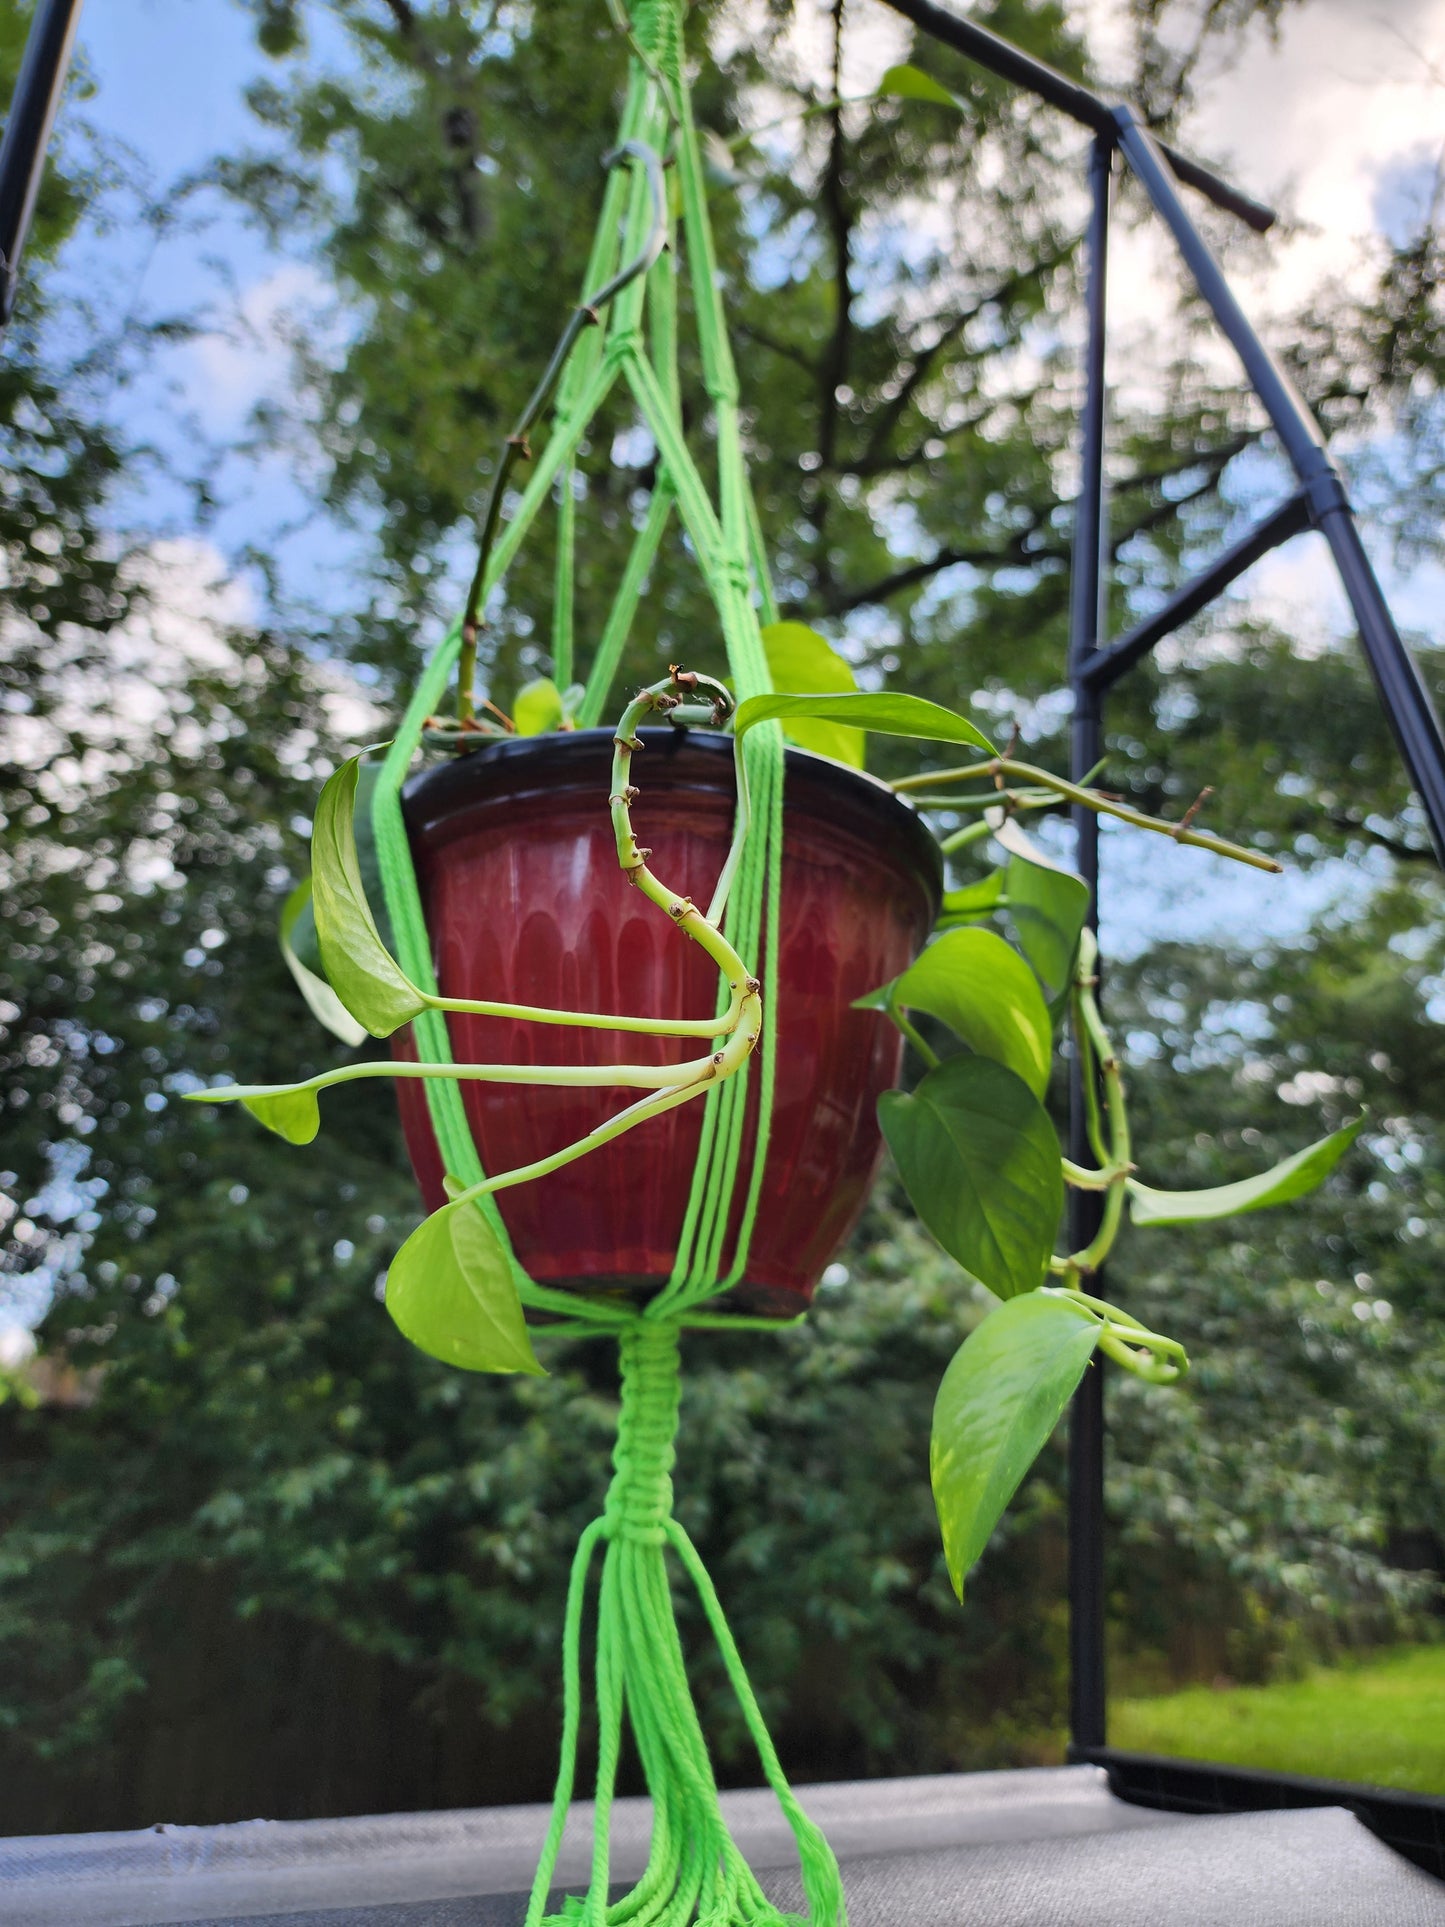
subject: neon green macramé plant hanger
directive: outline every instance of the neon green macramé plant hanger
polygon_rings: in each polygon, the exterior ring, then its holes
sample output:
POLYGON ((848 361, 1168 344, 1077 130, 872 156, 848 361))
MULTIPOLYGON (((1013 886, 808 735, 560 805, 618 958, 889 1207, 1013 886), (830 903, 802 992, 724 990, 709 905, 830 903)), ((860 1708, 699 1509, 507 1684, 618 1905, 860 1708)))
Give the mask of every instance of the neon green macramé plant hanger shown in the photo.
POLYGON ((1084 884, 1052 867, 1018 830, 1018 816, 1065 800, 1266 870, 1271 859, 1181 822, 1166 823, 997 751, 967 718, 904 693, 839 690, 827 644, 797 624, 810 685, 773 693, 762 628, 777 619, 743 454, 737 394, 682 57, 682 0, 614 0, 614 17, 632 45, 628 90, 581 299, 496 466, 482 518, 478 562, 462 616, 427 667, 364 805, 357 757, 328 780, 315 813, 310 898, 325 981, 304 967, 291 942, 306 886, 286 905, 282 946, 313 1011, 349 1043, 412 1025, 419 1061, 357 1061, 292 1085, 201 1089, 201 1101, 239 1101, 292 1142, 309 1142, 319 1126, 318 1092, 358 1077, 421 1078, 449 1195, 399 1249, 387 1275, 387 1307, 401 1331, 432 1355, 470 1370, 539 1372, 524 1310, 549 1313, 565 1335, 606 1335, 619 1343, 622 1385, 613 1476, 602 1513, 581 1535, 563 1620, 563 1742, 552 1816, 525 1918, 541 1927, 572 1795, 583 1710, 584 1618, 600 1549, 592 1645, 598 1760, 591 1879, 558 1918, 599 1927, 785 1927, 727 1831, 674 1617, 668 1553, 696 1591, 761 1764, 796 1839, 810 1927, 843 1927, 846 1907, 835 1858, 786 1781, 711 1581, 672 1509, 671 1474, 681 1392, 679 1339, 687 1327, 776 1327, 781 1321, 726 1315, 711 1302, 745 1276, 767 1154, 775 1077, 785 724, 824 729, 827 750, 843 754, 865 729, 961 746, 986 760, 896 782, 920 807, 979 812, 941 842, 946 856, 989 834, 1009 845, 1008 868, 945 897, 942 933, 903 974, 859 1001, 898 1026, 928 1069, 915 1089, 882 1097, 880 1125, 914 1207, 945 1249, 1002 1300, 966 1339, 944 1378, 934 1413, 931 1471, 949 1571, 958 1589, 1096 1352, 1153 1383, 1174 1383, 1187 1368, 1182 1347, 1087 1292, 1128 1210, 1137 1223, 1201 1222, 1284 1202, 1321 1183, 1360 1129, 1360 1119, 1257 1177, 1202 1193, 1159 1191, 1138 1180, 1119 1061, 1100 1017, 1084 884), (679 667, 628 701, 615 732, 609 807, 621 874, 719 969, 715 1015, 674 1022, 441 997, 400 800, 419 745, 464 746, 486 736, 474 686, 485 609, 543 508, 556 501, 550 722, 600 723, 647 577, 675 512, 717 613, 733 688, 679 667), (516 1263, 494 1193, 545 1174, 679 1104, 699 1101, 704 1121, 672 1275, 645 1306, 541 1287, 516 1263), (733 728, 737 799, 732 845, 705 913, 651 872, 633 833, 631 760, 647 718, 733 728), (582 684, 574 684, 574 458, 599 409, 621 382, 659 449, 658 481, 582 684), (484 1173, 459 1091, 465 1081, 612 1086, 642 1093, 582 1139, 525 1167, 484 1173), (447 1012, 694 1039, 698 1055, 665 1065, 477 1065, 453 1061, 447 1012), (609 1906, 610 1816, 625 1722, 631 1729, 655 1811, 650 1860, 637 1886, 609 1906), (1084 1068, 1092 1168, 1064 1159, 1043 1104, 1061 1012, 1084 1068), (677 276, 689 278, 717 480, 710 489, 684 438, 679 392, 677 276), (1051 1255, 1065 1184, 1104 1194, 1099 1232, 1081 1251, 1051 1255), (360 871, 356 811, 367 807, 392 947, 376 925, 360 871), (761 1085, 753 1158, 742 1169, 746 1079, 755 1056, 761 1085), (938 1020, 965 1048, 941 1061, 913 1020, 938 1020), (980 925, 1005 905, 1019 932, 1019 952, 980 925), (509 477, 526 460, 532 473, 509 522, 501 523, 509 477), (743 1203, 730 1266, 722 1258, 738 1186, 743 1203), (535 456, 528 437, 550 408, 550 433, 535 456), (455 714, 438 715, 455 680, 455 714))
MULTIPOLYGON (((683 65, 681 0, 632 0, 619 20, 633 46, 627 95, 580 304, 492 479, 476 577, 462 619, 430 662, 378 777, 371 801, 373 833, 398 962, 418 987, 436 993, 429 944, 399 798, 416 747, 458 671, 457 725, 472 721, 477 630, 489 597, 544 506, 558 500, 552 650, 557 687, 574 679, 572 459, 596 413, 618 382, 626 384, 659 451, 659 479, 597 646, 574 719, 583 727, 600 723, 643 587, 675 510, 715 606, 737 700, 771 690, 760 626, 777 618, 741 444, 737 378, 727 338, 699 150, 683 65), (717 486, 710 491, 683 437, 677 366, 677 275, 689 275, 702 375, 711 406, 717 486), (504 486, 555 386, 555 417, 512 519, 499 527, 504 486)), ((594 1632, 594 1694, 599 1749, 591 1879, 584 1900, 568 1900, 566 1914, 589 1923, 784 1927, 726 1829, 678 1638, 665 1555, 669 1549, 696 1590, 766 1775, 796 1838, 811 1927, 841 1927, 847 1915, 835 1859, 786 1781, 710 1578, 672 1510, 671 1469, 680 1395, 679 1336, 685 1325, 714 1323, 705 1302, 743 1275, 765 1161, 775 1068, 775 1030, 767 1024, 758 1049, 759 1124, 732 1266, 721 1276, 722 1243, 740 1170, 747 1068, 710 1086, 681 1245, 670 1282, 644 1309, 595 1305, 536 1285, 512 1262, 518 1298, 582 1328, 613 1331, 620 1345, 622 1390, 613 1478, 603 1513, 583 1534, 572 1569, 565 1614, 561 1759, 551 1824, 528 1906, 527 1927, 541 1923, 574 1785, 582 1702, 583 1621, 593 1560, 603 1550, 594 1632), (609 1908, 609 1818, 624 1717, 630 1725, 655 1809, 651 1858, 636 1888, 609 1908)), ((762 1009, 775 1012, 782 836, 783 740, 778 723, 763 723, 738 748, 751 808, 750 833, 741 836, 722 929, 761 988, 762 1009)), ((424 1087, 447 1171, 468 1188, 485 1182, 455 1081, 431 1078, 424 1087)), ((443 1064, 451 1059, 444 1012, 426 1008, 413 1019, 419 1056, 443 1064)), ((481 1210, 505 1250, 507 1234, 487 1192, 460 1210, 481 1210)), ((725 971, 719 1010, 730 1002, 725 971)))

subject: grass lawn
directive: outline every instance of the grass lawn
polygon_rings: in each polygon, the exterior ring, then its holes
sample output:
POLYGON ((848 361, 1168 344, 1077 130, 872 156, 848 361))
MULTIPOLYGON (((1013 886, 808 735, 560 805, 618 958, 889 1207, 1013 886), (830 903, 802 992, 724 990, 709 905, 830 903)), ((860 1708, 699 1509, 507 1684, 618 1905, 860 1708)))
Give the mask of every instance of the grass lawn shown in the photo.
POLYGON ((1313 1669, 1304 1679, 1259 1687, 1191 1688, 1159 1697, 1110 1701, 1108 1742, 1119 1749, 1191 1758, 1438 1794, 1445 1793, 1445 1644, 1393 1647, 1344 1666, 1313 1669))

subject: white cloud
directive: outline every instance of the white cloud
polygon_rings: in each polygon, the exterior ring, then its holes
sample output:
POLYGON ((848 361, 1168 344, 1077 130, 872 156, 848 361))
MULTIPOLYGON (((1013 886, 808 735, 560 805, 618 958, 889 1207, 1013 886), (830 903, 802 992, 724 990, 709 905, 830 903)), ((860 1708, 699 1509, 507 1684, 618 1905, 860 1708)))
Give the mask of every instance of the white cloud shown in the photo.
POLYGON ((333 344, 337 326, 335 291, 315 268, 305 263, 288 261, 245 287, 229 317, 189 344, 180 357, 186 399, 212 432, 237 432, 256 404, 269 396, 290 393, 293 368, 293 343, 302 336, 313 350, 333 344))

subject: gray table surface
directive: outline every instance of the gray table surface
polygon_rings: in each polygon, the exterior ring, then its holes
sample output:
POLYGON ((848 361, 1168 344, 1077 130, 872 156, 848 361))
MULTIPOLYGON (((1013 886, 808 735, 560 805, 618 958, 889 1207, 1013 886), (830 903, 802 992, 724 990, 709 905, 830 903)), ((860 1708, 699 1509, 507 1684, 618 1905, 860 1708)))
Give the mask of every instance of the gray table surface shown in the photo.
MULTIPOLYGON (((1337 1808, 1201 1817, 1166 1814, 1118 1802, 1096 1768, 1071 1767, 807 1787, 799 1797, 827 1834, 843 1866, 852 1927, 1230 1927, 1445 1927, 1445 1886, 1390 1852, 1347 1812, 1337 1808)), ((7 1927, 159 1927, 160 1922, 259 1927, 517 1927, 547 1818, 545 1807, 532 1805, 308 1822, 251 1822, 208 1828, 161 1826, 141 1832, 0 1839, 0 1920, 7 1927)), ((801 1907, 791 1836, 766 1790, 724 1794, 728 1825, 772 1898, 790 1911, 801 1907)), ((622 1883, 637 1876, 646 1858, 649 1808, 640 1798, 615 1807, 613 1874, 622 1883)), ((585 1884, 592 1812, 579 1802, 564 1847, 558 1881, 576 1889, 585 1884)))

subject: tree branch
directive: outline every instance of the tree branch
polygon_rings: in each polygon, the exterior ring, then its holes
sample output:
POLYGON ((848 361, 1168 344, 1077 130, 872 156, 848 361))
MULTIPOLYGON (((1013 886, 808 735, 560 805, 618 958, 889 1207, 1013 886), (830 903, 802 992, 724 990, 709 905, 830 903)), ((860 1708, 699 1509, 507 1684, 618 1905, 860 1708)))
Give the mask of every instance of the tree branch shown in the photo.
MULTIPOLYGON (((1051 508, 1035 512, 1027 526, 1017 532, 1003 548, 943 548, 930 557, 904 567, 864 589, 833 593, 823 599, 828 614, 843 615, 858 607, 879 602, 926 581, 950 567, 964 564, 984 570, 1027 567, 1046 561, 1068 561, 1071 551, 1063 545, 1030 546, 1045 523, 1051 508)), ((1113 538, 1109 551, 1110 560, 1117 560, 1121 550, 1135 537, 1149 532, 1216 488, 1220 473, 1238 449, 1231 445, 1223 445, 1204 456, 1197 456, 1155 477, 1136 476, 1129 485, 1144 485, 1146 480, 1161 480, 1204 462, 1209 470, 1204 479, 1185 495, 1154 505, 1113 538)), ((1253 432, 1236 438, 1241 448, 1257 437, 1253 432)))
POLYGON ((927 441, 903 453, 891 456, 884 454, 871 459, 867 457, 837 463, 834 473, 868 479, 878 475, 905 472, 937 459, 937 452, 929 452, 935 442, 945 442, 979 427, 993 413, 997 403, 993 401, 985 407, 960 419, 946 428, 933 427, 927 441))
POLYGON ((1434 863, 1435 855, 1432 846, 1417 844, 1374 828, 1368 822, 1343 811, 1324 811, 1325 819, 1331 826, 1348 834, 1362 837, 1375 846, 1383 849, 1402 861, 1418 863, 1434 863))
POLYGON ((943 548, 930 557, 905 567, 861 590, 835 594, 825 605, 828 615, 842 615, 862 606, 886 601, 892 596, 927 581, 945 570, 958 565, 968 565, 985 571, 1026 565, 1047 560, 1067 562, 1070 550, 1062 545, 1031 549, 1024 548, 1030 529, 1005 548, 943 548))
POLYGON ((989 307, 1001 304, 1020 288, 1056 267, 1078 248, 1082 236, 1076 236, 1048 257, 1014 273, 970 306, 951 317, 931 343, 916 353, 909 372, 893 399, 888 403, 870 435, 862 458, 864 462, 875 461, 884 442, 896 427, 940 354, 953 344, 970 324, 989 307))
POLYGON ((734 320, 732 324, 735 334, 778 356, 791 362, 816 380, 819 374, 818 363, 800 347, 782 340, 746 320, 734 320))

